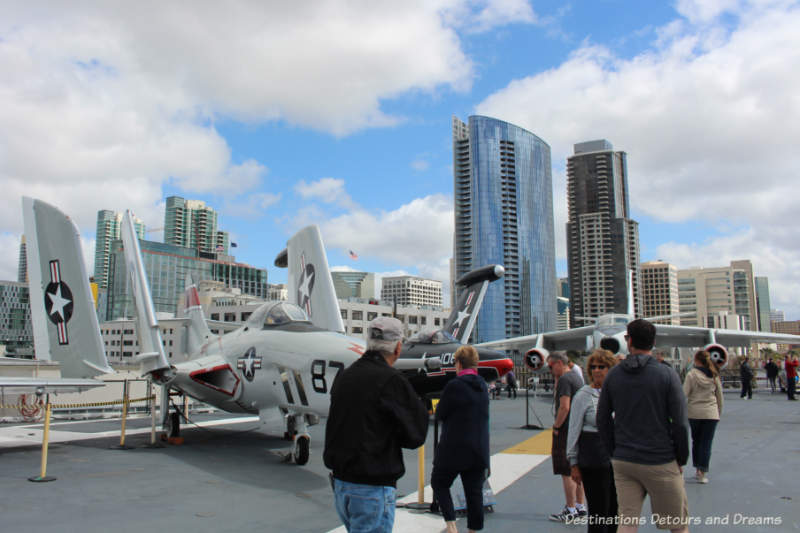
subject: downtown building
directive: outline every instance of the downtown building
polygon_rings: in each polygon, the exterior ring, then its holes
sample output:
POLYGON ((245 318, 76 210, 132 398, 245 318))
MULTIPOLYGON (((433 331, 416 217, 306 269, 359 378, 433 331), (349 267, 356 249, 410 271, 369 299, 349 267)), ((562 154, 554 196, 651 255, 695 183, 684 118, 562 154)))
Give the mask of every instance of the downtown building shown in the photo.
POLYGON ((577 320, 582 317, 594 318, 607 313, 628 313, 629 271, 632 278, 633 308, 635 316, 641 316, 638 223, 630 218, 626 153, 614 150, 610 142, 605 139, 574 144, 574 155, 567 158, 567 199, 568 203, 567 242, 567 254, 570 290, 570 327, 584 325, 577 320))
POLYGON ((454 116, 452 121, 455 219, 454 248, 454 280, 474 269, 491 264, 502 264, 505 269, 505 276, 489 285, 472 337, 472 342, 481 342, 554 330, 556 326, 556 287, 550 146, 536 135, 510 123, 484 116, 471 116, 466 124, 454 116))
POLYGON ((679 305, 681 313, 692 313, 692 315, 681 317, 681 325, 708 327, 727 327, 728 329, 759 330, 759 319, 757 309, 755 286, 752 265, 749 260, 731 261, 728 266, 704 268, 698 267, 678 270, 679 305), (733 324, 730 317, 736 317, 733 324))
MULTIPOLYGON (((265 299, 268 295, 267 270, 232 261, 209 258, 200 250, 151 241, 139 240, 145 269, 155 309, 158 312, 174 315, 185 289, 186 282, 189 277, 195 282, 206 280, 220 281, 224 287, 239 289, 243 294, 265 299)), ((108 287, 105 304, 105 314, 100 309, 100 314, 103 320, 112 320, 134 316, 135 309, 129 285, 122 240, 115 240, 112 245, 109 263, 108 287)))
POLYGON ((204 254, 219 254, 228 255, 230 245, 228 232, 218 230, 218 215, 215 210, 199 200, 189 200, 176 196, 170 196, 166 200, 164 231, 164 243, 176 246, 197 249, 204 254))
MULTIPOLYGON (((109 210, 100 210, 97 215, 96 236, 96 244, 94 264, 94 280, 100 290, 108 288, 109 262, 112 243, 121 238, 121 227, 123 214, 109 210)), ((133 217, 135 233, 139 239, 144 239, 146 231, 144 223, 140 219, 133 217)))
POLYGON ((375 299, 375 278, 374 273, 351 271, 332 271, 331 275, 335 291, 337 298, 342 299, 352 298, 375 299))
POLYGON ((758 330, 767 332, 771 331, 770 306, 769 285, 768 278, 763 276, 754 276, 755 290, 756 304, 758 319, 758 330))
POLYGON ((438 308, 442 308, 442 282, 413 276, 406 275, 404 276, 395 276, 382 278, 381 300, 385 302, 394 302, 398 305, 407 306, 426 306, 438 308))
POLYGON ((5 351, 10 355, 33 355, 33 341, 32 324, 30 310, 30 296, 27 282, 0 281, 0 357, 5 351))
POLYGON ((680 325, 680 310, 678 284, 677 267, 669 263, 661 261, 651 261, 640 264, 641 276, 641 283, 640 292, 643 317, 650 317, 669 316, 669 318, 652 321, 655 323, 671 325, 680 325))

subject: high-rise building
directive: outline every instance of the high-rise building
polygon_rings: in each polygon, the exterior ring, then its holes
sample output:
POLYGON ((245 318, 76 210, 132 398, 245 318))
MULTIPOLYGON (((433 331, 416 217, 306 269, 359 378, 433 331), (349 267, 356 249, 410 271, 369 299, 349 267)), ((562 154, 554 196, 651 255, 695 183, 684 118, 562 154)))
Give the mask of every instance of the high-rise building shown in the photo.
POLYGON ((27 261, 26 244, 25 237, 26 236, 22 235, 20 244, 18 260, 18 282, 22 282, 24 283, 28 281, 27 265, 27 261))
POLYGON ((442 282, 413 276, 395 276, 382 278, 381 300, 385 302, 394 302, 398 305, 409 306, 419 306, 442 307, 442 282))
POLYGON ((331 274, 337 298, 343 299, 352 298, 375 299, 375 278, 373 273, 346 271, 333 271, 331 274))
POLYGON ((200 200, 189 200, 176 196, 171 196, 166 199, 164 234, 164 242, 172 245, 196 249, 207 254, 228 254, 230 242, 228 232, 219 231, 217 226, 218 220, 217 212, 200 200))
POLYGON ((476 268, 492 264, 502 264, 505 268, 505 276, 489 285, 472 337, 474 343, 553 330, 556 326, 555 264, 550 147, 536 135, 510 123, 484 116, 470 116, 467 124, 453 116, 454 188, 455 216, 454 253, 456 279, 476 268))
MULTIPOLYGON (((210 259, 202 256, 199 250, 150 241, 140 240, 141 252, 155 310, 159 312, 174 314, 185 289, 186 280, 190 274, 193 281, 211 280, 222 281, 225 288, 239 288, 242 294, 250 295, 263 299, 268 298, 267 270, 240 263, 210 259)), ((129 286, 129 277, 126 271, 122 241, 117 239, 112 244, 109 266, 108 291, 106 297, 106 320, 112 320, 133 316, 135 309, 129 286)))
POLYGON ((0 281, 0 344, 4 344, 10 348, 9 352, 13 352, 21 347, 30 346, 33 341, 32 325, 30 311, 30 301, 28 285, 26 282, 0 281))
POLYGON ((680 319, 678 315, 680 311, 678 285, 677 266, 661 261, 651 261, 640 264, 641 276, 640 294, 641 298, 642 312, 643 317, 672 316, 667 319, 655 320, 656 323, 675 325, 680 325, 680 319))
MULTIPOLYGON (((113 241, 121 238, 121 226, 123 215, 122 213, 106 210, 99 210, 97 216, 96 241, 94 271, 94 279, 100 289, 106 289, 108 285, 108 280, 109 258, 111 249, 111 245, 113 241)), ((144 239, 145 235, 145 224, 139 219, 134 217, 134 226, 138 239, 144 239)))
POLYGON ((770 302, 768 278, 763 276, 754 276, 756 304, 758 319, 758 329, 761 331, 771 331, 770 314, 770 302))
POLYGON ((630 218, 626 156, 626 152, 614 151, 611 143, 605 139, 574 144, 574 155, 567 158, 567 198, 568 202, 567 249, 571 300, 571 327, 577 327, 577 317, 596 317, 606 313, 627 313, 629 308, 629 272, 632 280, 633 308, 635 314, 641 317, 638 223, 630 218))
POLYGON ((692 325, 704 327, 714 327, 714 319, 722 312, 738 315, 740 322, 740 329, 758 329, 758 318, 756 310, 755 285, 752 270, 752 266, 749 260, 731 261, 728 267, 694 268, 678 270, 679 305, 681 313, 696 313, 692 316, 681 316, 681 325, 692 325))
POLYGON ((770 326, 770 331, 775 332, 774 322, 781 322, 785 321, 785 315, 784 311, 775 309, 771 309, 769 314, 770 326))

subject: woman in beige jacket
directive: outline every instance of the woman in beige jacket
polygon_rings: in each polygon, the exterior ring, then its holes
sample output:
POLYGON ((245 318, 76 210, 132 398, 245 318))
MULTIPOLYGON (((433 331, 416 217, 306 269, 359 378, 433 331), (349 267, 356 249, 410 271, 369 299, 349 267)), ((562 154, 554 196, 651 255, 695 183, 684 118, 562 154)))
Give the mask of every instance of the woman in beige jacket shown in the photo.
POLYGON ((696 479, 698 483, 709 483, 706 474, 709 470, 712 443, 716 427, 721 415, 723 404, 722 389, 719 374, 715 364, 710 360, 710 355, 707 351, 701 350, 694 355, 694 366, 686 376, 683 387, 688 401, 688 415, 692 438, 692 453, 693 465, 696 469, 696 479))

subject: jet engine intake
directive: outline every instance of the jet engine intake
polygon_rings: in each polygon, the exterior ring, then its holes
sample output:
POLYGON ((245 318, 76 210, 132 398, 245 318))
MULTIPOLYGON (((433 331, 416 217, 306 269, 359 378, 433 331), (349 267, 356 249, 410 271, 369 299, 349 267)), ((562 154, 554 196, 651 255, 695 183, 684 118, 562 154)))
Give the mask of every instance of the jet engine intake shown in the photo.
POLYGON ((549 351, 543 348, 534 348, 527 351, 525 355, 524 362, 531 370, 536 371, 542 369, 549 355, 549 351))
POLYGON ((728 353, 725 347, 721 345, 712 343, 705 346, 703 350, 709 352, 711 360, 715 363, 718 369, 722 369, 727 365, 728 361, 728 353))

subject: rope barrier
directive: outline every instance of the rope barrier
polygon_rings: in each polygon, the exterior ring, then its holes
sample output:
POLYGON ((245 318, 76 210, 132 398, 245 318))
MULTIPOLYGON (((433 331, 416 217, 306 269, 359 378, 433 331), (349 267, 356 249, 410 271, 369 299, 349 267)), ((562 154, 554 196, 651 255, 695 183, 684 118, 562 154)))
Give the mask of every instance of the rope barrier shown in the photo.
MULTIPOLYGON (((64 404, 51 403, 51 407, 55 409, 64 408, 98 407, 123 404, 127 402, 129 404, 131 403, 148 401, 156 398, 152 395, 140 398, 125 400, 115 400, 102 402, 80 403, 62 403, 64 404)), ((40 407, 44 407, 44 402, 40 402, 35 404, 0 404, 0 408, 5 409, 16 409, 29 408, 35 405, 40 407)))

